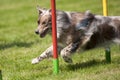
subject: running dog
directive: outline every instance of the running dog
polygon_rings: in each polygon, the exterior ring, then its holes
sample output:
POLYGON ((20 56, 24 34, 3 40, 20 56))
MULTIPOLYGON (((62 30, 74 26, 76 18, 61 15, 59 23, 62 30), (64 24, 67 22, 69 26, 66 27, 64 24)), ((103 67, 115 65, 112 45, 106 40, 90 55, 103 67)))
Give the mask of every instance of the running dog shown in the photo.
MULTIPOLYGON (((56 13, 56 17, 57 17, 56 21, 57 25, 57 34, 58 48, 57 46, 58 51, 64 60, 64 61, 68 63, 72 63, 71 54, 72 54, 77 50, 82 48, 87 49, 93 48, 94 47, 100 43, 101 43, 112 40, 113 41, 120 43, 120 18, 116 17, 107 17, 95 15, 87 11, 84 13, 78 12, 74 12, 58 11, 57 9, 56 13)), ((34 32, 37 34, 42 38, 44 37, 51 32, 52 27, 51 26, 51 10, 44 9, 40 8, 38 8, 39 14, 38 23, 38 27, 36 31, 34 32)), ((53 46, 51 46, 43 52, 44 53, 40 54, 41 55, 37 57, 32 60, 32 64, 34 64, 38 63, 44 59, 48 58, 53 56, 53 46)))

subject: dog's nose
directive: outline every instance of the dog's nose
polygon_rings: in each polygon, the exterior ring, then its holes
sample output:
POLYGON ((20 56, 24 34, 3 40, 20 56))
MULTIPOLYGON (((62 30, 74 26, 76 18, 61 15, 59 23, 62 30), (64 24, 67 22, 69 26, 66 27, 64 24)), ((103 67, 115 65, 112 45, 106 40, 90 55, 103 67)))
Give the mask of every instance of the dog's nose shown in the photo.
POLYGON ((34 32, 37 34, 39 34, 39 31, 37 30, 34 32))

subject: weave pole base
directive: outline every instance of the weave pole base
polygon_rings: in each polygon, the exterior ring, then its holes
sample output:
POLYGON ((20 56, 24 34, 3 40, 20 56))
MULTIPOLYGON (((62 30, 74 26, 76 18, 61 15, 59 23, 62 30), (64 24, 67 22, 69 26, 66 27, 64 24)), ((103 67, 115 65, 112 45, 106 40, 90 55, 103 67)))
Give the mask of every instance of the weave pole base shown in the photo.
POLYGON ((57 59, 53 59, 53 64, 54 66, 53 67, 54 71, 53 69, 54 74, 58 74, 59 72, 59 67, 58 63, 59 65, 59 60, 57 59))
POLYGON ((106 48, 105 53, 106 61, 107 63, 111 63, 111 53, 110 48, 106 48))

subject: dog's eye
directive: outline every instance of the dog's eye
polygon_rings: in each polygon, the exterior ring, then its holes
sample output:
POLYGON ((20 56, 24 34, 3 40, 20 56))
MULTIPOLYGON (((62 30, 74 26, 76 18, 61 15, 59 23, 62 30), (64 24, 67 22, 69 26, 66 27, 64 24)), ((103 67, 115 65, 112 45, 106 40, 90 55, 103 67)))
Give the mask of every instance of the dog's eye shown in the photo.
POLYGON ((44 25, 47 23, 45 21, 41 23, 44 25))

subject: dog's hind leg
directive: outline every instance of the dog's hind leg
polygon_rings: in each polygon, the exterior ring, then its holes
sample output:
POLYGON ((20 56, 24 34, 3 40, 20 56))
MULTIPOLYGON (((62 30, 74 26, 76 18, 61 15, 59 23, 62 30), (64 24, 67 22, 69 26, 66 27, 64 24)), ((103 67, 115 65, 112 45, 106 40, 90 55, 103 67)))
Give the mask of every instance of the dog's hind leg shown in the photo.
POLYGON ((79 42, 75 42, 77 43, 72 43, 68 45, 68 46, 61 50, 61 55, 65 62, 70 63, 72 63, 73 62, 71 58, 70 59, 71 54, 75 52, 78 48, 79 46, 79 42))
MULTIPOLYGON (((45 59, 53 56, 53 46, 51 46, 45 50, 41 55, 33 59, 31 63, 34 64, 38 63, 43 60, 45 59)), ((60 52, 61 48, 62 47, 58 46, 58 52, 60 52)))

